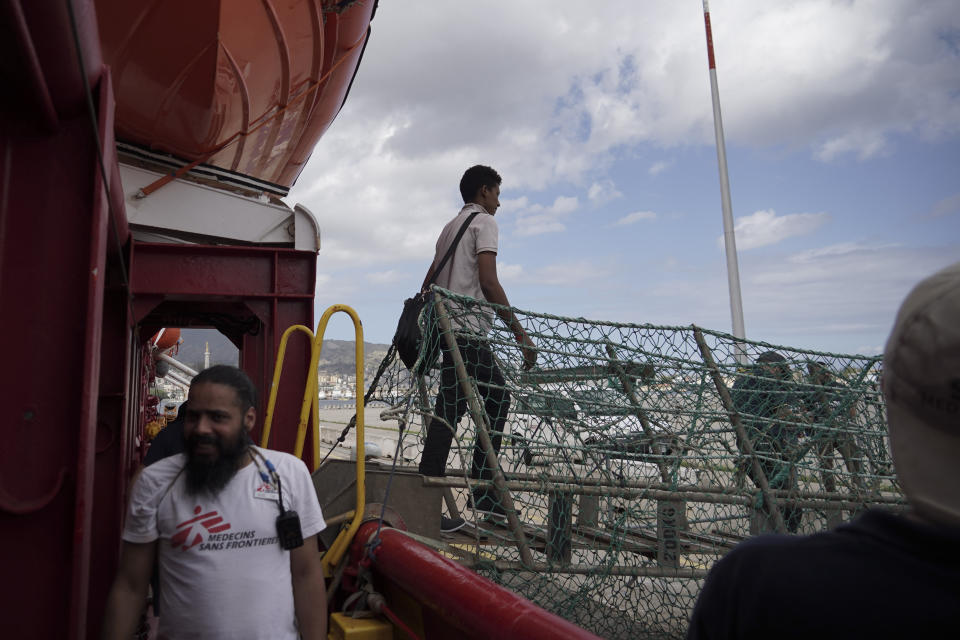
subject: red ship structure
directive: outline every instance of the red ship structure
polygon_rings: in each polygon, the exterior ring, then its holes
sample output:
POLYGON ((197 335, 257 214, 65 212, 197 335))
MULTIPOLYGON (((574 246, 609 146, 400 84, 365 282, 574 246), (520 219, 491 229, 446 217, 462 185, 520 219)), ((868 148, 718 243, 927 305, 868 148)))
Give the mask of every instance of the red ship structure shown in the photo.
MULTIPOLYGON (((0 59, 4 87, 0 107, 0 320, 6 363, 0 407, 0 544, 6 577, 0 631, 3 638, 79 639, 99 637, 101 614, 117 564, 126 496, 146 447, 145 426, 153 414, 146 391, 155 367, 151 338, 164 328, 217 328, 239 348, 241 366, 264 393, 270 388, 282 333, 293 325, 313 326, 319 229, 311 211, 281 201, 345 102, 371 32, 375 0, 1 0, 0 59)), ((383 530, 376 560, 365 562, 385 596, 381 621, 424 637, 594 637, 393 530, 383 530)), ((293 452, 310 350, 290 348, 276 393, 271 447, 293 452)), ((358 547, 372 532, 367 523, 356 534, 351 553, 356 572, 365 561, 358 547)), ((314 453, 307 446, 304 458, 312 469, 314 453)))

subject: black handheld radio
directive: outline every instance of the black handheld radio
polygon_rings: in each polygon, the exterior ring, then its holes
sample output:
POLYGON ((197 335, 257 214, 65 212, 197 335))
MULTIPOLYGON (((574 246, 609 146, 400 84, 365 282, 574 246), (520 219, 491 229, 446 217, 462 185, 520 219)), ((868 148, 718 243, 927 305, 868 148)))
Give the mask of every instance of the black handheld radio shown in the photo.
POLYGON ((276 526, 280 544, 283 549, 290 550, 300 547, 304 544, 299 516, 295 511, 290 510, 282 511, 276 520, 276 526))
POLYGON ((299 516, 296 511, 285 509, 283 505, 281 479, 273 464, 255 449, 251 447, 251 451, 263 461, 269 473, 269 477, 258 465, 258 469, 264 482, 269 482, 271 478, 277 484, 279 514, 276 520, 276 528, 280 546, 285 550, 292 550, 304 544, 299 516))

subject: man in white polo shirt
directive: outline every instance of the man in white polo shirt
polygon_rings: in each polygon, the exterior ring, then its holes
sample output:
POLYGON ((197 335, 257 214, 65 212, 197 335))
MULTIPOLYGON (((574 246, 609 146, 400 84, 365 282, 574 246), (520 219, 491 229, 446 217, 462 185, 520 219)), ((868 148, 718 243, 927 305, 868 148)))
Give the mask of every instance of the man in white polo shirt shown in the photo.
MULTIPOLYGON (((434 259, 424 279, 422 289, 426 289, 435 276, 434 271, 443 259, 463 225, 475 213, 451 257, 436 276, 436 284, 456 293, 508 307, 510 303, 498 279, 496 262, 498 249, 498 227, 494 217, 499 206, 501 176, 489 166, 476 165, 466 170, 460 182, 460 192, 465 204, 458 214, 444 227, 437 241, 434 259)), ((503 375, 496 364, 485 337, 492 327, 492 315, 475 309, 463 309, 451 300, 451 322, 457 334, 457 344, 469 376, 476 380, 489 419, 493 449, 499 451, 510 402, 503 375)), ((467 410, 467 401, 460 389, 452 355, 442 339, 441 388, 436 400, 435 414, 444 420, 430 420, 419 469, 420 473, 429 476, 443 476, 455 426, 467 410)), ((536 362, 535 346, 513 313, 503 308, 497 312, 513 333, 522 350, 525 368, 531 368, 536 362)), ((474 505, 477 511, 498 516, 503 516, 503 509, 493 492, 483 489, 474 493, 474 505)), ((489 480, 493 475, 478 440, 474 449, 471 476, 489 480)), ((442 518, 441 530, 450 532, 464 525, 463 519, 442 518)))
POLYGON ((248 435, 255 422, 256 391, 250 379, 237 367, 215 366, 203 371, 192 380, 184 425, 185 453, 169 456, 143 469, 134 486, 124 529, 121 562, 107 602, 103 637, 127 640, 132 636, 142 609, 155 556, 159 563, 161 611, 158 639, 249 639, 320 640, 326 638, 326 606, 325 589, 316 534, 326 528, 309 473, 302 461, 291 455, 253 446, 248 435))

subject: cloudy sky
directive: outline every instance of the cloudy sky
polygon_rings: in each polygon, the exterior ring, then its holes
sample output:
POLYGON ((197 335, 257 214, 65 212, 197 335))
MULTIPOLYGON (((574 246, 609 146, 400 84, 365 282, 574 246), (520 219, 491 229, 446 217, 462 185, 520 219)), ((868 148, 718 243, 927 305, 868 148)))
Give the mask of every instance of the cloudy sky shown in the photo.
MULTIPOLYGON (((466 166, 489 163, 503 175, 498 264, 501 281, 514 307, 619 322, 689 325, 731 331, 719 183, 701 0, 380 1, 369 44, 345 108, 317 146, 289 199, 311 208, 321 225, 322 247, 318 261, 317 317, 329 304, 346 303, 359 311, 367 341, 390 342, 404 299, 418 289, 432 256, 436 235, 462 205, 457 186, 466 166)), ((803 347, 870 354, 881 352, 897 306, 914 282, 960 257, 960 7, 955 0, 714 0, 710 4, 726 141, 747 338, 803 347)), ((341 314, 328 329, 329 338, 353 338, 352 324, 341 314)))

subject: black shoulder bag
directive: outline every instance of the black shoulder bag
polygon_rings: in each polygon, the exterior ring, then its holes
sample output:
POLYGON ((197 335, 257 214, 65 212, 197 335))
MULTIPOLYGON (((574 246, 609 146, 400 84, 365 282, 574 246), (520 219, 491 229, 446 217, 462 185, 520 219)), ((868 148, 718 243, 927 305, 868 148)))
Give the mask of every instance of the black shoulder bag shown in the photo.
POLYGON ((439 329, 435 322, 429 324, 428 330, 430 334, 426 336, 427 344, 419 367, 413 372, 414 366, 417 362, 424 339, 419 326, 419 317, 422 310, 430 301, 433 294, 429 289, 436 280, 458 245, 467 228, 479 212, 473 212, 462 225, 450 247, 434 271, 425 291, 405 300, 403 309, 393 341, 398 353, 406 368, 418 375, 424 375, 436 361, 440 352, 440 342, 439 329))

